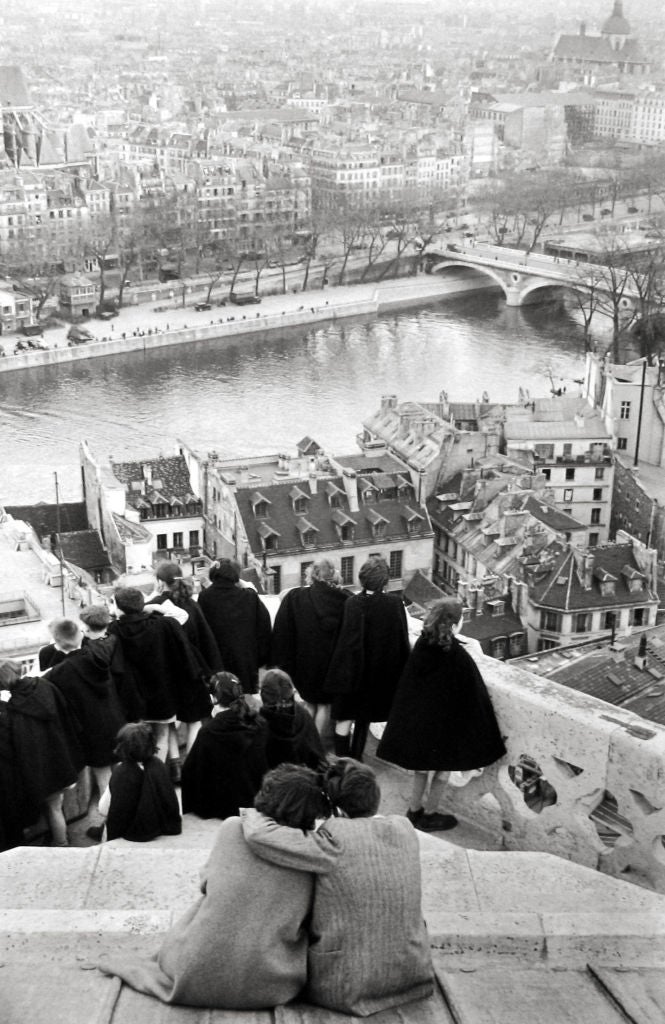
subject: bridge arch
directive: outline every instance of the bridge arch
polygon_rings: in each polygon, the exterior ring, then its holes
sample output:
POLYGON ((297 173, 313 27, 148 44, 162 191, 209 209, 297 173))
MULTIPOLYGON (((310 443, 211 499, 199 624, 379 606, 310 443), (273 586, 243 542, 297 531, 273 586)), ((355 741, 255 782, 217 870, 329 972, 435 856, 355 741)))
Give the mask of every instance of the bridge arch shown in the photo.
POLYGON ((445 260, 432 266, 432 273, 440 274, 450 270, 456 271, 463 269, 470 272, 470 277, 476 276, 490 278, 493 284, 498 285, 501 289, 505 299, 507 296, 507 287, 505 279, 497 272, 492 268, 464 262, 460 260, 445 260))
POLYGON ((519 301, 520 305, 527 304, 527 297, 541 290, 556 290, 560 291, 573 290, 584 291, 581 287, 576 288, 574 283, 568 282, 558 282, 545 279, 537 279, 525 284, 520 290, 519 301))

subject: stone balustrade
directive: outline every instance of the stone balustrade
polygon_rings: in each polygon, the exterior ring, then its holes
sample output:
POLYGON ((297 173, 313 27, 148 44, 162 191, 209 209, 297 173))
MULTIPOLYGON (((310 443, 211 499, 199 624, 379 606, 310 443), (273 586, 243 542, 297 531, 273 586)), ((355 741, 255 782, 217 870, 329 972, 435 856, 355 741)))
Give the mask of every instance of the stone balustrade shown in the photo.
POLYGON ((477 660, 491 696, 508 751, 506 756, 462 787, 447 787, 445 807, 496 835, 502 834, 505 848, 512 851, 538 851, 550 853, 665 893, 665 729, 632 713, 504 663, 479 655, 477 660))

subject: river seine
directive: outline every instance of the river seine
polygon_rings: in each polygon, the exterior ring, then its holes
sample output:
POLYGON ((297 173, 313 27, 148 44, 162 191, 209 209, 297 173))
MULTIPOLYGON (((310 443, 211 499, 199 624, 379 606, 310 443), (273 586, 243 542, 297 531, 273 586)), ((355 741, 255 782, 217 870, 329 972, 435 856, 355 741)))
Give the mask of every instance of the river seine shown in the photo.
POLYGON ((341 454, 356 451, 355 439, 363 419, 378 407, 382 394, 393 393, 401 400, 435 401, 444 388, 452 401, 473 401, 486 390, 491 400, 516 402, 520 385, 534 397, 549 395, 552 380, 574 394, 584 371, 582 330, 561 306, 547 305, 509 309, 499 293, 485 292, 449 297, 435 304, 384 315, 219 342, 209 341, 0 375, 0 413, 4 452, 0 501, 7 504, 54 500, 54 470, 58 473, 62 501, 81 500, 78 443, 84 437, 98 456, 125 460, 172 452, 177 437, 203 452, 215 447, 223 457, 292 450, 299 439, 308 434, 329 450, 341 454))

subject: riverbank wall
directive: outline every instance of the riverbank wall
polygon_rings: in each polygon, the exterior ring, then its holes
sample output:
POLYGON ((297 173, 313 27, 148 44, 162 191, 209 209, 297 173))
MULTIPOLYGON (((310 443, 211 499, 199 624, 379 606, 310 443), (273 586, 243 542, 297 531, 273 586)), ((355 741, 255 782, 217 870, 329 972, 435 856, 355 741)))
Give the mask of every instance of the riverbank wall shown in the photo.
POLYGON ((351 286, 287 295, 266 297, 259 311, 255 306, 224 307, 224 316, 210 321, 210 312, 195 312, 192 308, 154 309, 136 306, 122 311, 113 323, 111 337, 69 347, 66 340, 66 328, 61 328, 54 339, 53 331, 45 341, 50 347, 5 356, 0 359, 0 373, 140 351, 145 352, 162 347, 214 340, 223 341, 295 327, 304 327, 334 320, 376 315, 389 311, 423 305, 470 291, 488 290, 486 283, 451 276, 443 279, 430 275, 373 284, 351 286), (171 322, 184 316, 208 321, 193 325, 171 322))

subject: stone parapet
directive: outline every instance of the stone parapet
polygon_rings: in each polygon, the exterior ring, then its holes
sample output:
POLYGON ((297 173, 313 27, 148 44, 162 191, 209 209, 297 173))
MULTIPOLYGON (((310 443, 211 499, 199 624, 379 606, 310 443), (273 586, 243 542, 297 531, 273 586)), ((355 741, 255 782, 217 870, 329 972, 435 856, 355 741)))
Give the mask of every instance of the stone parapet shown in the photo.
POLYGON ((507 756, 460 788, 448 786, 445 808, 503 838, 503 848, 515 851, 542 851, 665 892, 665 803, 662 796, 665 779, 665 729, 630 712, 539 677, 505 663, 479 656, 478 662, 485 678, 507 747, 507 756))

